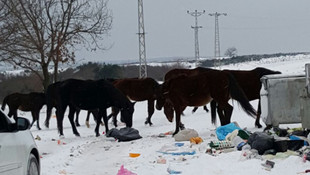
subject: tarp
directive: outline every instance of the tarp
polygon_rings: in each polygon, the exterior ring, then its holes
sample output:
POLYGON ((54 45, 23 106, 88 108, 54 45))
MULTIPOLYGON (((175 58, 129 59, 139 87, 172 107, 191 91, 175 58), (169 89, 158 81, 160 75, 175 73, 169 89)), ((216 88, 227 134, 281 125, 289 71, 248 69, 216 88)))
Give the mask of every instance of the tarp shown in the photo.
POLYGON ((143 138, 139 135, 139 131, 133 128, 124 127, 126 128, 122 128, 119 130, 115 128, 111 129, 107 132, 107 137, 113 137, 117 139, 119 141, 129 141, 138 139, 143 138))

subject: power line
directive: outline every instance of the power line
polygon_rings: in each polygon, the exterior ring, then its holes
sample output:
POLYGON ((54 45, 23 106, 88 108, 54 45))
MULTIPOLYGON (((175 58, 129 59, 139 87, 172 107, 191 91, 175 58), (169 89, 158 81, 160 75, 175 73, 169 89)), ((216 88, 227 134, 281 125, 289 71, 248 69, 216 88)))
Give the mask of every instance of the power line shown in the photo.
POLYGON ((199 54, 199 48, 198 33, 198 29, 201 28, 202 28, 202 26, 198 26, 198 17, 204 14, 205 12, 205 10, 201 11, 203 12, 199 12, 196 10, 193 12, 191 12, 187 11, 187 13, 194 17, 195 17, 195 26, 192 26, 190 27, 194 29, 195 48, 195 63, 197 68, 198 61, 200 57, 199 54))
POLYGON ((217 13, 211 13, 208 15, 216 17, 215 18, 215 41, 213 42, 215 42, 214 46, 215 44, 214 53, 214 57, 215 63, 214 61, 214 66, 220 66, 220 47, 219 32, 219 28, 218 17, 222 15, 227 16, 227 13, 221 13, 215 12, 217 13))
POLYGON ((147 68, 146 57, 145 40, 144 20, 143 9, 143 2, 142 0, 138 0, 138 27, 139 45, 139 78, 143 78, 147 77, 147 68))

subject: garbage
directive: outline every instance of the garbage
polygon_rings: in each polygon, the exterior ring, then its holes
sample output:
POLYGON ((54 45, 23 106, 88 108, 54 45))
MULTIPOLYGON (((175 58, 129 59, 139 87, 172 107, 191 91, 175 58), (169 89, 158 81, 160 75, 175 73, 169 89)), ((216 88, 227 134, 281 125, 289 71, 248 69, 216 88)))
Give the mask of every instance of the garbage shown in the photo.
POLYGON ((217 149, 217 150, 219 149, 223 149, 230 148, 234 147, 231 141, 211 141, 209 144, 210 147, 213 148, 217 149))
POLYGON ((204 141, 202 139, 201 137, 193 137, 191 138, 190 139, 190 143, 197 144, 199 144, 204 141))
POLYGON ((138 139, 143 138, 139 135, 139 131, 133 128, 132 128, 124 127, 126 128, 122 128, 119 130, 115 128, 110 129, 106 134, 107 137, 113 137, 119 141, 121 142, 122 141, 129 141, 138 139))
POLYGON ((243 150, 241 155, 240 160, 246 160, 256 158, 254 159, 259 159, 263 158, 258 154, 258 151, 254 149, 249 149, 251 150, 243 150))
POLYGON ((157 163, 160 164, 166 164, 166 159, 161 157, 158 159, 157 158, 157 163))
POLYGON ((121 165, 121 167, 117 174, 118 175, 138 175, 124 168, 124 165, 121 165))
POLYGON ((179 147, 184 146, 184 143, 178 143, 180 142, 176 143, 175 142, 175 146, 179 147))
POLYGON ((38 134, 35 139, 35 140, 39 140, 40 142, 41 139, 38 134))
POLYGON ((230 133, 237 129, 240 130, 241 128, 234 122, 231 123, 223 126, 221 126, 216 129, 216 133, 218 138, 220 141, 225 140, 225 137, 230 133))
POLYGON ((272 161, 266 160, 266 162, 261 165, 263 166, 267 169, 265 170, 269 170, 273 168, 275 163, 272 161))
POLYGON ((267 134, 263 132, 253 132, 255 133, 251 134, 248 140, 248 144, 250 145, 252 149, 256 149, 260 155, 264 154, 265 151, 271 149, 273 149, 274 145, 274 137, 267 134))
POLYGON ((186 129, 182 130, 179 132, 174 136, 176 142, 177 141, 190 141, 190 139, 194 137, 198 137, 198 135, 197 131, 196 131, 193 129, 186 129))
POLYGON ((140 155, 140 153, 129 153, 129 156, 133 158, 139 157, 140 155))
POLYGON ((169 168, 167 168, 167 172, 170 174, 181 174, 183 172, 179 171, 176 171, 169 168))
POLYGON ((66 143, 60 140, 58 140, 57 143, 59 145, 66 145, 66 143))
POLYGON ((187 155, 192 155, 196 154, 196 151, 194 150, 192 151, 188 151, 174 152, 160 152, 159 150, 160 153, 174 155, 184 155, 182 156, 187 155))
POLYGON ((309 170, 305 170, 304 172, 300 172, 296 174, 301 174, 310 173, 310 169, 307 169, 309 170))

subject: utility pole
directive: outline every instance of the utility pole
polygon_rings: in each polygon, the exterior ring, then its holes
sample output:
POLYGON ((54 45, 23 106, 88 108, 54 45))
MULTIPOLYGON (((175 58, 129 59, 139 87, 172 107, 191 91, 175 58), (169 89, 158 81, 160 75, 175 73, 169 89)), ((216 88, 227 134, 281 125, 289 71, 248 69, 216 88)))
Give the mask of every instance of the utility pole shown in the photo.
POLYGON ((197 68, 199 57, 200 59, 199 53, 199 49, 198 34, 198 29, 201 28, 202 28, 202 26, 198 26, 198 17, 205 13, 205 10, 201 11, 203 12, 199 12, 196 10, 193 12, 191 12, 187 11, 187 13, 194 17, 195 17, 195 26, 191 26, 192 29, 194 29, 195 46, 195 63, 197 68))
POLYGON ((142 0, 138 0, 138 27, 139 45, 139 62, 140 60, 139 67, 139 78, 146 78, 147 76, 147 68, 146 57, 145 40, 144 20, 143 9, 143 2, 142 0))
POLYGON ((215 44, 214 57, 215 63, 214 61, 214 66, 220 66, 220 47, 219 32, 219 28, 218 17, 222 15, 227 16, 227 13, 219 13, 215 12, 217 13, 211 13, 208 15, 216 17, 215 18, 215 44))

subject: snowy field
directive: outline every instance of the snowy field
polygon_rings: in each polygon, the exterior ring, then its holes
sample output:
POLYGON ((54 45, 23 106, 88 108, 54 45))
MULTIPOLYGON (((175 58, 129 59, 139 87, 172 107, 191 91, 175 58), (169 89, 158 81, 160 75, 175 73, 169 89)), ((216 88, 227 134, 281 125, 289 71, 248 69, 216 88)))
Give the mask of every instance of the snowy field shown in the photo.
MULTIPOLYGON (((167 169, 178 171, 185 175, 207 174, 208 175, 237 175, 250 174, 254 175, 263 174, 273 175, 296 174, 310 168, 310 162, 303 162, 302 158, 298 156, 293 156, 283 159, 272 159, 275 163, 274 169, 266 170, 262 165, 267 159, 246 159, 243 155, 242 151, 234 151, 213 156, 205 153, 208 143, 213 140, 217 140, 215 132, 216 126, 212 125, 210 113, 206 113, 202 108, 198 109, 195 114, 191 113, 192 108, 188 107, 182 117, 182 121, 186 128, 195 129, 203 140, 201 144, 191 146, 189 142, 184 142, 184 146, 177 148, 181 151, 195 150, 196 154, 182 156, 168 155, 157 152, 162 148, 176 148, 174 138, 170 135, 163 137, 158 137, 159 133, 164 133, 175 130, 175 123, 169 123, 162 111, 155 111, 152 118, 153 126, 144 125, 145 118, 147 117, 147 107, 146 102, 138 102, 135 107, 135 111, 133 119, 133 128, 139 130, 140 134, 143 138, 138 140, 127 142, 118 142, 112 138, 108 138, 102 134, 105 130, 101 125, 100 129, 101 137, 95 137, 94 131, 95 123, 91 117, 91 128, 87 128, 84 123, 86 116, 86 112, 81 110, 80 119, 81 127, 77 127, 82 137, 76 137, 73 133, 67 117, 64 120, 64 138, 59 138, 56 125, 56 118, 51 118, 50 125, 50 129, 45 128, 44 124, 45 116, 45 108, 41 110, 40 121, 42 130, 38 131, 35 126, 31 130, 34 137, 40 137, 40 140, 36 140, 41 156, 41 161, 42 175, 112 175, 116 175, 121 166, 138 175, 162 175, 169 174, 167 169), (129 157, 129 153, 140 153, 139 157, 133 158, 129 157), (165 159, 167 163, 161 164, 156 162, 161 159, 165 159)), ((248 70, 258 67, 263 67, 279 71, 286 75, 297 74, 304 74, 304 65, 310 62, 310 56, 298 55, 299 56, 270 59, 259 62, 251 62, 220 67, 220 69, 235 69, 248 70)), ((255 128, 253 118, 249 116, 234 102, 234 109, 232 117, 232 121, 236 121, 241 128, 246 128, 251 132, 264 130, 255 128)), ((19 115, 31 119, 30 113, 20 112, 19 115)), ((250 103, 256 108, 257 106, 257 100, 250 103)), ((298 123, 287 127, 300 127, 298 123)), ((114 128, 110 122, 110 128, 114 128)), ((265 126, 262 120, 261 125, 265 126)), ((125 127, 120 125, 118 128, 125 127)))

